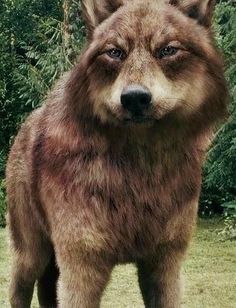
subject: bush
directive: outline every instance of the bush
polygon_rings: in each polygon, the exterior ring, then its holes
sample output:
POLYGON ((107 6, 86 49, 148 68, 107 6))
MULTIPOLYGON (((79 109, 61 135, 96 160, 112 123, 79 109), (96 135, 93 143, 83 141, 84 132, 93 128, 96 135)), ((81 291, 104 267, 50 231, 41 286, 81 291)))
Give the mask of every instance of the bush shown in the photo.
POLYGON ((225 227, 221 231, 219 234, 221 235, 223 239, 236 240, 236 200, 233 200, 233 201, 222 204, 222 206, 224 209, 224 223, 225 227))

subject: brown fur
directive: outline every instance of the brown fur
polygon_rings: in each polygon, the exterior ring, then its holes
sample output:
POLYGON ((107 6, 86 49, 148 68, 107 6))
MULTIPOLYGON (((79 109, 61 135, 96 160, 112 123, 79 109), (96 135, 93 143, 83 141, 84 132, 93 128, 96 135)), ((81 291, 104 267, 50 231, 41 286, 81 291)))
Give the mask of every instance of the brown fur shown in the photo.
POLYGON ((133 262, 137 264, 140 287, 146 307, 176 308, 180 306, 180 268, 195 224, 201 180, 201 166, 216 123, 225 116, 227 93, 221 59, 212 42, 212 35, 209 28, 212 5, 206 0, 200 3, 186 1, 170 5, 165 1, 102 1, 84 0, 83 4, 84 14, 89 30, 89 43, 72 72, 65 75, 57 84, 44 105, 33 113, 22 126, 10 153, 7 169, 7 181, 9 224, 14 252, 14 261, 10 292, 11 307, 24 308, 30 307, 34 283, 38 280, 38 294, 41 307, 56 307, 55 283, 58 275, 54 255, 60 272, 58 287, 58 307, 99 307, 102 293, 107 284, 113 267, 118 263, 133 262), (130 119, 128 112, 121 108, 120 97, 122 90, 130 84, 139 84, 150 90, 153 99, 152 107, 144 113, 148 121, 139 124, 130 119), (182 47, 179 56, 162 60, 154 57, 155 52, 170 42, 182 47), (109 58, 105 51, 114 46, 126 51, 126 60, 120 61, 109 58))

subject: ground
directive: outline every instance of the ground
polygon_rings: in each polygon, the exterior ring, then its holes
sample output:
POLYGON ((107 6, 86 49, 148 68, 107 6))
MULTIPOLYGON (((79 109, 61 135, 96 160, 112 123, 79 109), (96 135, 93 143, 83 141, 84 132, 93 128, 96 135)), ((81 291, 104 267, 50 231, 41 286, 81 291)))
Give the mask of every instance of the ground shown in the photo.
MULTIPOLYGON (((183 274, 185 282, 183 302, 183 308, 236 308, 236 243, 228 241, 222 242, 217 235, 217 230, 220 226, 219 220, 203 220, 199 222, 197 232, 189 251, 183 270, 183 274)), ((144 308, 138 287, 135 267, 131 265, 117 267, 113 273, 111 281, 106 291, 102 301, 102 308, 144 308)), ((10 266, 10 254, 7 245, 7 233, 5 229, 0 229, 0 308, 9 308, 7 296, 8 291, 10 266)), ((35 297, 31 308, 38 308, 37 301, 35 297)))

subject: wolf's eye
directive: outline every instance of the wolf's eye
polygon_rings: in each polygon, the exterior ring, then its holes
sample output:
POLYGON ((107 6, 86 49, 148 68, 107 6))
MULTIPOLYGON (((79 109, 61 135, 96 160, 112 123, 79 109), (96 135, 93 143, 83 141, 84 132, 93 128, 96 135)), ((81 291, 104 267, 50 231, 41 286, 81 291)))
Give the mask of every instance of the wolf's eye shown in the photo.
POLYGON ((125 52, 122 50, 117 48, 113 48, 109 50, 106 53, 109 57, 115 59, 119 60, 123 60, 125 57, 125 52))
POLYGON ((167 46, 163 48, 158 51, 158 55, 157 55, 159 59, 161 59, 165 57, 169 57, 175 55, 179 50, 178 48, 171 46, 167 46))

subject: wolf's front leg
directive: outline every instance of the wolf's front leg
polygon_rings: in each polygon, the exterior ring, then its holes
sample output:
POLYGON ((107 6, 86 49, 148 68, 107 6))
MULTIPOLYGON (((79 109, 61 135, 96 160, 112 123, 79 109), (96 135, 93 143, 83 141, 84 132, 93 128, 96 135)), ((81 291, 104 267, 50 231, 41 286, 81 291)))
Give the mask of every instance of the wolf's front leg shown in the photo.
POLYGON ((100 303, 103 292, 109 280, 110 274, 112 270, 112 266, 101 258, 94 255, 92 257, 85 254, 84 255, 72 254, 68 251, 67 257, 58 256, 58 263, 60 271, 60 276, 58 290, 58 300, 60 308, 96 308, 100 307, 100 303))
POLYGON ((181 292, 180 270, 182 261, 186 249, 186 245, 182 245, 179 243, 172 243, 168 245, 161 245, 158 250, 157 254, 149 259, 143 260, 137 263, 138 269, 138 274, 139 282, 145 305, 146 308, 180 308, 181 292))

